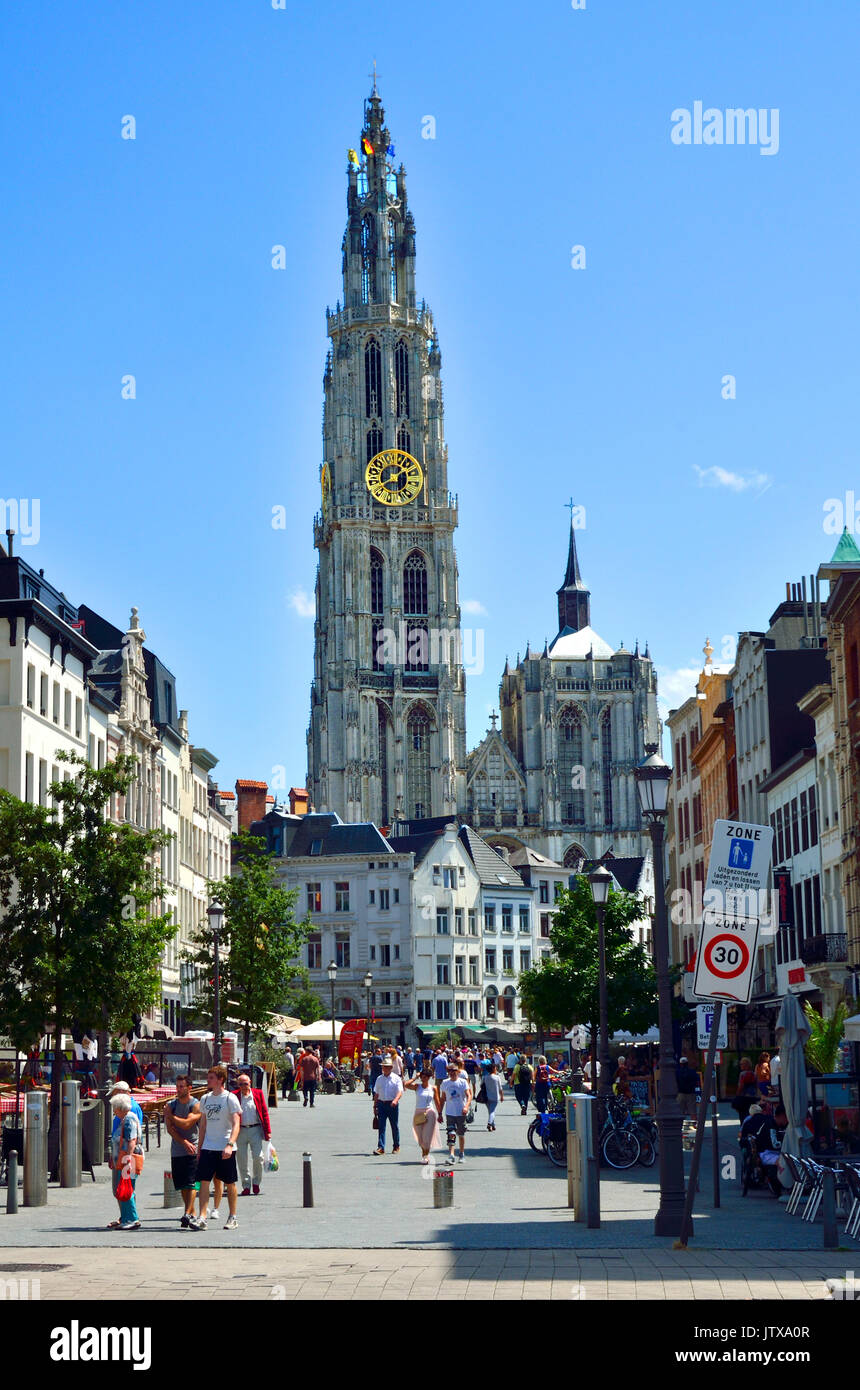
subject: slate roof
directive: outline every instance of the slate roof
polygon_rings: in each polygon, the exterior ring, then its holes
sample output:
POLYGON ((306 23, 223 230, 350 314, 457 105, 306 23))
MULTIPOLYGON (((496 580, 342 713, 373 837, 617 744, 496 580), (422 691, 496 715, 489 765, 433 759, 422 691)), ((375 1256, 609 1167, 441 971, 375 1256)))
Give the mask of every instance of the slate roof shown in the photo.
MULTIPOLYGON (((366 855, 377 857, 392 853, 389 843, 372 823, 343 823, 337 813, 314 813, 302 817, 286 849, 286 858, 310 857, 312 842, 322 840, 321 856, 336 855, 366 855)), ((280 811, 271 811, 270 816, 281 816, 280 811)))
POLYGON ((459 837, 474 863, 482 885, 498 890, 508 887, 513 888, 525 889, 526 885, 515 868, 507 862, 494 850, 470 826, 462 826, 459 832, 459 837))
POLYGON ((523 865, 543 869, 564 871, 566 867, 528 847, 524 847, 510 854, 510 864, 514 866, 523 865))
MULTIPOLYGON (((414 853, 416 867, 426 858, 428 854, 440 841, 444 833, 444 826, 424 834, 417 834, 394 837, 389 837, 388 844, 391 850, 396 854, 414 853)), ((450 824, 450 820, 446 819, 445 825, 450 824)))
MULTIPOLYGON (((614 877, 623 891, 633 893, 637 892, 645 860, 644 857, 616 857, 612 856, 602 861, 603 865, 614 877)), ((580 872, 585 875, 589 874, 596 866, 596 861, 586 860, 580 872)))

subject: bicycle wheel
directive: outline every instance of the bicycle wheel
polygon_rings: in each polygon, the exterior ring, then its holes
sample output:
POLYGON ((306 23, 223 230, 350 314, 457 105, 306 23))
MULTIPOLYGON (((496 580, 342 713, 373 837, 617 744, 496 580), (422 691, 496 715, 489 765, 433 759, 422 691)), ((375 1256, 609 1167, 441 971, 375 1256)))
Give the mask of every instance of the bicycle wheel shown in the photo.
POLYGON ((656 1160, 657 1153, 656 1146, 649 1134, 639 1130, 637 1136, 640 1146, 640 1152, 638 1161, 642 1166, 649 1167, 653 1166, 656 1160))
POLYGON ((559 1167, 567 1167, 567 1145, 566 1140, 548 1140, 545 1145, 545 1151, 552 1164, 559 1167))
POLYGON ((528 1142, 533 1151, 540 1153, 543 1149, 539 1132, 540 1117, 536 1116, 529 1125, 527 1131, 527 1136, 528 1142))
POLYGON ((638 1138, 632 1131, 622 1130, 613 1130, 607 1135, 602 1148, 603 1156, 608 1164, 615 1169, 628 1169, 637 1162, 640 1152, 640 1146, 638 1138))

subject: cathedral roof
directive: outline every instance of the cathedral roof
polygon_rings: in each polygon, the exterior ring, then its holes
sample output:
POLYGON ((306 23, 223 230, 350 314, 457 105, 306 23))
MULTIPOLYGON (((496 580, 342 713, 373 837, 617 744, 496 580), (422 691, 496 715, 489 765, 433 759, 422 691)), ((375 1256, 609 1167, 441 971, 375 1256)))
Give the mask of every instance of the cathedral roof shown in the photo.
POLYGON ((610 659, 614 653, 612 647, 589 626, 576 631, 569 628, 563 629, 550 645, 549 654, 552 660, 585 660, 592 652, 594 659, 610 659))

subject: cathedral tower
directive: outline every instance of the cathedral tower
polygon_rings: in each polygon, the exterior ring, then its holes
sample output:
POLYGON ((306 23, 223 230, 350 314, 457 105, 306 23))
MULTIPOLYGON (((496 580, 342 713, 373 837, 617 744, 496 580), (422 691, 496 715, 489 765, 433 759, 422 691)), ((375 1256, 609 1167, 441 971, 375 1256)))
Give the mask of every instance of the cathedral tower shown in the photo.
POLYGON ((365 106, 359 151, 349 150, 346 229, 342 249, 343 300, 326 318, 331 345, 324 372, 322 507, 314 522, 314 542, 320 556, 316 586, 315 663, 308 742, 308 786, 314 809, 335 811, 348 821, 369 820, 383 826, 396 820, 455 814, 465 799, 465 692, 454 537, 458 507, 448 488, 440 373, 441 357, 431 312, 415 291, 415 226, 407 201, 405 169, 392 164, 394 150, 375 82, 365 106))

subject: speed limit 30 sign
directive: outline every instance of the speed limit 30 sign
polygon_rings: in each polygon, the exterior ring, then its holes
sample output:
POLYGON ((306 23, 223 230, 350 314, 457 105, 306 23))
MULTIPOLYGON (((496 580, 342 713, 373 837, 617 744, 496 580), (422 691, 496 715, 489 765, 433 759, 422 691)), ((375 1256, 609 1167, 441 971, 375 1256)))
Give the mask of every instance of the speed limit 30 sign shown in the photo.
POLYGON ((710 859, 704 897, 705 905, 697 954, 693 993, 695 997, 734 1003, 748 1003, 751 997, 762 900, 771 860, 773 834, 772 827, 718 819, 714 824, 710 859))
POLYGON ((694 985, 694 994, 698 997, 718 999, 733 1003, 747 1003, 751 995, 752 971, 756 956, 759 919, 729 917, 706 912, 703 921, 694 985))

